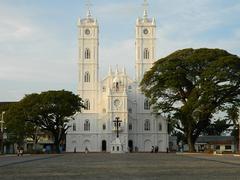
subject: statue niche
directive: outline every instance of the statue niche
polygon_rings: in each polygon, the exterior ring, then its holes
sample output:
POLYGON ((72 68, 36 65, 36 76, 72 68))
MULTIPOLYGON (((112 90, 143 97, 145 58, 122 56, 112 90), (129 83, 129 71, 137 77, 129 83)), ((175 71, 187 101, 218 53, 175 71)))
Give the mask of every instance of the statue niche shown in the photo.
POLYGON ((115 77, 113 81, 113 90, 115 90, 117 92, 121 90, 122 84, 121 80, 117 77, 115 77))

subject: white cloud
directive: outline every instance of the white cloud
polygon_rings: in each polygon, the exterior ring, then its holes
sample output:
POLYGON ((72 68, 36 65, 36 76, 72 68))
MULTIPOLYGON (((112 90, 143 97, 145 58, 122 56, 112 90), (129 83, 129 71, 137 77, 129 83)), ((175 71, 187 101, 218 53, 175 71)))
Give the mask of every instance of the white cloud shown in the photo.
POLYGON ((221 3, 218 4, 217 1, 213 1, 205 0, 201 1, 193 0, 188 0, 184 1, 189 3, 183 3, 183 1, 179 1, 177 0, 173 6, 167 7, 168 1, 162 1, 157 4, 161 5, 160 10, 163 16, 160 15, 160 26, 158 29, 158 56, 163 57, 171 53, 176 50, 186 48, 199 48, 203 47, 216 48, 220 48, 225 49, 233 53, 240 54, 240 44, 239 31, 240 27, 238 21, 235 21, 236 16, 240 11, 240 4, 232 3, 226 4, 225 8, 221 8, 221 3), (234 32, 230 34, 231 30, 234 32))
POLYGON ((22 27, 17 27, 16 32, 15 30, 14 36, 18 38, 24 38, 28 36, 28 35, 32 33, 32 29, 30 27, 24 26, 20 26, 22 27))
POLYGON ((54 89, 72 89, 73 86, 77 86, 73 83, 76 82, 77 72, 75 57, 77 47, 72 47, 76 44, 63 44, 60 39, 57 38, 57 33, 42 25, 29 16, 30 12, 25 13, 18 9, 8 6, 0 6, 0 78, 1 84, 0 97, 0 101, 14 100, 22 98, 24 94, 43 90, 54 89))
POLYGON ((1 7, 0 5, 0 43, 2 43, 8 41, 26 40, 26 38, 31 38, 34 32, 34 28, 35 28, 32 23, 31 25, 23 16, 18 16, 17 12, 18 12, 15 8, 11 8, 7 6, 2 5, 1 7))
MULTIPOLYGON (((59 5, 57 8, 50 5, 47 9, 37 9, 37 13, 32 7, 24 6, 24 9, 12 5, 4 5, 1 1, 0 12, 0 81, 8 85, 8 89, 1 85, 0 99, 14 99, 22 96, 26 93, 37 91, 43 88, 49 89, 54 88, 69 88, 75 90, 77 82, 77 43, 75 22, 69 23, 73 19, 67 19, 63 24, 62 19, 72 16, 77 19, 76 14, 81 13, 63 12, 59 5), (9 85, 9 81, 14 83, 9 85), (65 13, 69 13, 67 17, 65 13)), ((157 17, 158 27, 157 44, 158 48, 157 57, 163 57, 178 49, 192 47, 196 48, 203 47, 217 47, 222 48, 239 55, 240 53, 240 28, 238 16, 240 9, 240 4, 233 1, 213 0, 178 0, 170 1, 164 0, 154 1, 150 1, 149 15, 152 17, 157 17), (213 38, 216 32, 221 29, 226 30, 232 30, 226 36, 223 34, 213 38), (224 1, 224 7, 221 5, 224 1)), ((134 31, 136 18, 142 15, 141 0, 135 1, 125 1, 109 1, 93 7, 93 14, 99 21, 101 25, 100 30, 100 70, 102 78, 108 71, 108 65, 111 64, 113 68, 118 64, 120 68, 125 66, 130 77, 134 78, 135 48, 134 31)), ((73 4, 66 2, 70 8, 73 4)))
POLYGON ((18 24, 20 23, 15 21, 17 20, 15 18, 14 20, 10 18, 7 20, 2 21, 1 17, 0 19, 0 42, 13 41, 24 39, 28 38, 29 36, 30 38, 33 33, 33 28, 27 25, 22 24, 18 24))
POLYGON ((0 60, 1 64, 0 69, 0 79, 7 79, 11 80, 16 79, 20 80, 45 81, 54 81, 54 79, 50 79, 45 77, 46 75, 54 78, 62 76, 61 81, 64 80, 67 75, 60 74, 60 75, 56 72, 54 73, 55 70, 62 71, 67 67, 73 65, 66 60, 73 59, 73 53, 71 47, 67 48, 63 47, 63 46, 56 37, 55 32, 49 31, 49 28, 43 26, 34 21, 34 19, 28 18, 27 13, 24 13, 17 9, 7 6, 0 6, 0 60), (18 16, 19 13, 22 16, 18 16))

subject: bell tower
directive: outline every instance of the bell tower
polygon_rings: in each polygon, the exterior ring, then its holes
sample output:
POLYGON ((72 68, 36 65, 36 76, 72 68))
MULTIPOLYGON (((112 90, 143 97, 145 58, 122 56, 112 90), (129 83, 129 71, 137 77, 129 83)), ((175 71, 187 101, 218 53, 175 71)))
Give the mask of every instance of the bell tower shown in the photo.
POLYGON ((81 19, 79 17, 78 24, 78 44, 79 48, 78 49, 79 53, 78 58, 78 94, 84 101, 86 107, 84 111, 86 113, 92 113, 97 111, 97 104, 99 76, 99 28, 97 20, 93 18, 91 13, 90 6, 90 2, 87 5, 87 13, 85 18, 81 19))
POLYGON ((143 77, 145 72, 149 70, 152 66, 155 60, 155 54, 156 48, 155 50, 156 44, 156 22, 154 18, 149 18, 148 15, 148 4, 147 0, 144 0, 143 6, 144 8, 143 13, 143 17, 137 19, 136 24, 136 35, 135 46, 136 50, 135 71, 135 80, 139 83, 140 83, 143 77))

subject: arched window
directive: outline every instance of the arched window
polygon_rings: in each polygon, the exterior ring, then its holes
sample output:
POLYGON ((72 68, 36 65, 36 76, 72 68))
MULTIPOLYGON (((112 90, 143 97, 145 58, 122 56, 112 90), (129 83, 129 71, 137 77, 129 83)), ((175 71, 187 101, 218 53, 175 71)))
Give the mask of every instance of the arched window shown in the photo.
POLYGON ((72 125, 73 128, 73 131, 76 131, 76 123, 73 123, 73 127, 72 125))
POLYGON ((130 122, 129 126, 129 130, 132 130, 132 124, 130 122))
POLYGON ((103 126, 103 130, 106 130, 106 124, 104 122, 103 126))
POLYGON ((144 51, 144 59, 149 59, 149 53, 150 55, 148 48, 145 48, 144 51))
POLYGON ((85 72, 84 78, 84 82, 90 82, 90 76, 89 72, 85 72))
POLYGON ((84 125, 84 131, 90 131, 90 124, 89 120, 85 120, 84 125))
POLYGON ((90 59, 91 58, 90 49, 86 48, 85 53, 85 59, 90 59))
POLYGON ((150 121, 149 120, 145 120, 144 125, 144 130, 146 131, 150 131, 150 121))
POLYGON ((90 101, 87 99, 86 99, 84 104, 85 108, 85 110, 90 110, 90 101))
POLYGON ((150 108, 150 103, 148 99, 145 99, 144 104, 144 108, 145 110, 149 110, 150 108))
POLYGON ((159 131, 162 131, 162 123, 159 123, 159 131))

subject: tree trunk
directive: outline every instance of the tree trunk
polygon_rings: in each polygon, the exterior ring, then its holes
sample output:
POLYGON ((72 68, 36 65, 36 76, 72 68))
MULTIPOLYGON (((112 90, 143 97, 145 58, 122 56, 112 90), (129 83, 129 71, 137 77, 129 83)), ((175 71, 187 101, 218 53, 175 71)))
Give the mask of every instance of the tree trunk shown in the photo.
POLYGON ((195 140, 194 142, 193 137, 189 132, 187 139, 189 148, 189 152, 196 152, 194 144, 195 144, 195 140))
POLYGON ((59 144, 60 146, 59 133, 58 131, 54 133, 53 132, 54 140, 54 153, 60 154, 58 153, 60 153, 59 144))
POLYGON ((60 153, 60 149, 59 146, 60 144, 58 140, 55 140, 54 143, 54 152, 58 154, 60 153))

